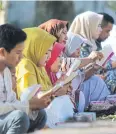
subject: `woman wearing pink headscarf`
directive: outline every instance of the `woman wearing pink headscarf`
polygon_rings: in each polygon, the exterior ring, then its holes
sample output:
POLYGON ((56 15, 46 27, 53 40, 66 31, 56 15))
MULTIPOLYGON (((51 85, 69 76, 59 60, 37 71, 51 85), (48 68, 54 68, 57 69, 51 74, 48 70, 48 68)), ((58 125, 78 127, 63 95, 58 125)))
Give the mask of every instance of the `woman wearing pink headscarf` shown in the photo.
POLYGON ((53 49, 51 53, 51 57, 47 63, 46 66, 46 70, 51 80, 52 84, 56 83, 57 79, 58 81, 56 74, 59 70, 61 65, 61 63, 60 59, 61 61, 60 57, 62 53, 64 50, 65 46, 57 42, 54 44, 54 45, 53 49))

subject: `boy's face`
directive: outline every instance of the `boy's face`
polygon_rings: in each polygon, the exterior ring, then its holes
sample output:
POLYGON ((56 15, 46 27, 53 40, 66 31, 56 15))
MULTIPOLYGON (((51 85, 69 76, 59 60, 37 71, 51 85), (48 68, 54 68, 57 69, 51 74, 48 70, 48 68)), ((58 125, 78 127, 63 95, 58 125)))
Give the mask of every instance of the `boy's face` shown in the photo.
POLYGON ((15 48, 14 48, 9 52, 7 52, 4 48, 0 48, 0 57, 6 66, 11 67, 16 67, 17 65, 20 61, 22 57, 22 52, 24 48, 24 42, 17 44, 15 48))

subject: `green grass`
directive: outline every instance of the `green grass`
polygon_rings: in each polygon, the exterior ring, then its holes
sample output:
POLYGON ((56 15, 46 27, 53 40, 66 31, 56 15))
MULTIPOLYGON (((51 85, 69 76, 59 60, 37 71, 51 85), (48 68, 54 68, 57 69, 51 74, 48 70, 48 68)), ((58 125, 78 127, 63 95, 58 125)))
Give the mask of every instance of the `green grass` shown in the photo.
POLYGON ((114 121, 115 120, 116 122, 116 115, 111 115, 105 116, 106 115, 99 117, 98 116, 97 120, 110 120, 114 121))

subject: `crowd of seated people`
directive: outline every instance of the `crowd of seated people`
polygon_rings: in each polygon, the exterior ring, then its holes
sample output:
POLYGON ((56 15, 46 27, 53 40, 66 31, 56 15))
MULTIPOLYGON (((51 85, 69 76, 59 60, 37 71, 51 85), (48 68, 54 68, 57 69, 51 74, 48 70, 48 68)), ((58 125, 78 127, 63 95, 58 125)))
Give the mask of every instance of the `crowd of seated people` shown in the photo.
MULTIPOLYGON (((90 11, 86 11, 76 16, 72 22, 70 26, 68 21, 56 19, 52 19, 45 22, 37 27, 32 27, 21 29, 14 26, 10 24, 4 24, 0 26, 0 97, 0 133, 3 134, 21 134, 28 133, 45 128, 52 128, 57 127, 58 123, 65 122, 68 118, 73 117, 75 112, 79 113, 89 111, 89 107, 92 102, 107 102, 102 104, 104 105, 108 104, 110 109, 110 102, 108 100, 109 96, 113 99, 114 103, 116 102, 115 98, 116 82, 116 61, 115 56, 106 63, 105 68, 95 63, 104 58, 103 53, 99 50, 102 50, 102 43, 104 40, 104 44, 114 46, 116 36, 116 29, 114 28, 110 38, 110 32, 112 29, 114 23, 114 19, 109 15, 105 13, 97 13, 90 11), (68 76, 67 77, 67 73, 76 61, 78 64, 74 70, 73 70, 77 75, 67 83, 62 84, 68 76), (59 84, 60 86, 57 91, 53 90, 59 84), (32 97, 28 97, 29 93, 31 93, 32 97), (34 89, 38 87, 37 91, 34 89), (114 43, 110 40, 114 40, 114 43)), ((92 111, 96 112, 95 110, 92 111)))

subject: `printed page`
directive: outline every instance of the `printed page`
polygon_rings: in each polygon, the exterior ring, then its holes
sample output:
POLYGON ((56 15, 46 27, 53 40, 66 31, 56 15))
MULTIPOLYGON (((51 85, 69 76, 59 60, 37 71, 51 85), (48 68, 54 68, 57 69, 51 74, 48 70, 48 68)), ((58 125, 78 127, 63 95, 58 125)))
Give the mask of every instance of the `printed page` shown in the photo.
POLYGON ((104 67, 109 60, 111 59, 114 54, 114 53, 112 49, 112 48, 107 45, 105 46, 104 46, 102 50, 99 52, 102 52, 104 56, 104 58, 103 59, 99 61, 99 60, 96 61, 96 65, 97 64, 103 67, 104 67))
POLYGON ((22 100, 20 101, 30 100, 34 95, 35 97, 35 94, 41 90, 41 85, 39 83, 38 85, 34 85, 29 87, 30 88, 25 89, 25 90, 21 95, 20 99, 22 100))

